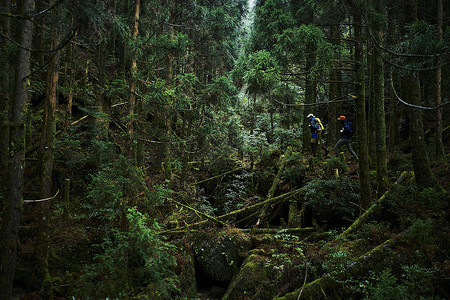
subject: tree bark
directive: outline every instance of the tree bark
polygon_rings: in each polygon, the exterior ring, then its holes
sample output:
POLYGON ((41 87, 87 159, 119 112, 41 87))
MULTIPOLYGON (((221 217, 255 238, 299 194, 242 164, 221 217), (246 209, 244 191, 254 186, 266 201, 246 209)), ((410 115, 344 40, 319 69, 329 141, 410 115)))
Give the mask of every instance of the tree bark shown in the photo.
MULTIPOLYGON (((54 143, 56 132, 56 118, 57 98, 59 75, 60 55, 59 50, 53 57, 48 65, 46 98, 44 100, 44 111, 40 145, 40 185, 40 197, 43 199, 51 197, 54 143)), ((41 283, 41 295, 47 299, 53 299, 51 280, 48 269, 48 257, 50 244, 49 231, 49 211, 50 201, 44 201, 40 203, 40 210, 38 224, 37 238, 35 248, 35 254, 36 270, 38 278, 41 283)), ((52 32, 50 47, 52 49, 56 48, 59 43, 59 29, 57 28, 52 32)))
MULTIPOLYGON (((440 187, 430 168, 429 160, 426 147, 423 123, 422 109, 412 108, 408 108, 410 119, 410 139, 413 167, 417 185, 424 188, 431 187, 440 189, 440 187)), ((410 71, 402 78, 402 82, 405 86, 405 92, 411 104, 418 106, 422 104, 421 98, 420 77, 419 72, 410 71)), ((413 23, 417 21, 417 3, 415 0, 411 0, 407 2, 411 12, 406 17, 407 23, 413 23)))
POLYGON ((359 176, 360 182, 361 207, 366 208, 370 207, 371 198, 371 194, 369 180, 369 173, 368 148, 366 124, 367 124, 365 99, 364 62, 362 28, 362 5, 358 3, 360 1, 351 1, 354 20, 355 42, 355 88, 357 100, 356 101, 356 133, 358 137, 359 176))
MULTIPOLYGON (((385 107, 384 85, 384 65, 382 57, 375 51, 373 59, 373 92, 375 128, 376 152, 377 187, 378 195, 382 195, 388 188, 389 184, 387 177, 387 164, 386 141, 385 107)), ((373 33, 376 39, 380 43, 382 43, 383 36, 381 26, 381 24, 375 24, 373 33)))
MULTIPOLYGON (((11 132, 10 130, 11 141, 9 150, 12 155, 9 173, 8 188, 6 206, 3 216, 1 231, 1 239, 0 292, 2 299, 11 299, 19 229, 23 199, 23 183, 25 163, 25 133, 27 105, 29 101, 29 84, 27 76, 30 74, 30 53, 27 49, 31 48, 33 23, 29 18, 23 19, 20 27, 19 36, 21 46, 17 51, 16 64, 17 62, 17 73, 15 77, 15 88, 14 101, 11 113, 11 132)), ((22 14, 28 14, 34 10, 34 0, 23 0, 18 3, 22 14)))
MULTIPOLYGON (((130 71, 128 103, 128 114, 127 127, 126 131, 127 133, 126 146, 125 144, 126 152, 126 158, 133 159, 134 125, 134 120, 136 101, 136 90, 137 80, 136 76, 137 70, 137 54, 136 52, 132 54, 132 59, 130 65, 130 71)), ((137 41, 139 30, 140 6, 140 0, 135 0, 134 23, 133 21, 132 38, 133 42, 137 41)))
MULTIPOLYGON (((306 55, 306 63, 305 61, 306 68, 305 89, 305 104, 311 104, 315 102, 316 90, 316 83, 311 71, 315 63, 316 57, 315 52, 316 50, 313 43, 309 43, 306 48, 310 51, 306 55)), ((306 118, 308 114, 315 112, 309 111, 306 109, 304 109, 303 114, 303 126, 302 131, 303 135, 302 144, 302 152, 305 154, 311 151, 311 145, 310 143, 311 139, 311 135, 309 127, 309 123, 306 118)), ((308 13, 308 18, 304 23, 308 24, 312 23, 314 18, 314 11, 311 9, 308 13)))
MULTIPOLYGON (((443 161, 445 156, 444 151, 442 131, 442 112, 439 107, 436 111, 436 161, 443 161)), ((443 41, 443 0, 437 0, 437 17, 438 37, 439 41, 443 41)), ((435 102, 436 106, 440 106, 441 102, 441 93, 442 75, 442 71, 441 67, 436 69, 436 97, 435 102)))
MULTIPOLYGON (((338 130, 339 132, 338 124, 335 120, 337 119, 337 112, 341 111, 342 105, 341 103, 330 103, 328 107, 328 126, 327 145, 333 146, 339 138, 338 137, 338 130)), ((338 99, 341 95, 341 85, 340 81, 342 81, 341 71, 336 68, 331 69, 330 79, 331 81, 329 89, 330 93, 329 94, 329 99, 338 99)), ((341 34, 338 24, 331 27, 331 33, 332 41, 337 47, 341 34)))
MULTIPOLYGON (((411 118, 410 121, 410 140, 411 146, 413 167, 415 174, 417 185, 424 188, 431 187, 440 189, 439 185, 430 168, 430 164, 426 148, 423 124, 422 110, 415 108, 409 108, 411 118)), ((419 73, 408 75, 405 81, 407 84, 407 90, 412 104, 421 106, 420 85, 419 73)))
MULTIPOLYGON (((0 182, 7 182, 8 172, 9 137, 10 130, 9 123, 11 100, 11 93, 9 76, 11 75, 12 71, 10 68, 9 57, 5 57, 2 68, 7 75, 3 75, 0 84, 1 89, 0 92, 0 182)), ((1 17, 0 22, 2 29, 3 36, 1 40, 2 43, 0 49, 1 53, 6 53, 7 47, 10 43, 8 39, 10 36, 10 17, 1 17)), ((6 190, 6 184, 2 184, 0 187, 0 218, 5 208, 6 190)), ((10 13, 11 5, 11 0, 5 0, 0 7, 0 11, 7 13, 10 13)))
POLYGON ((376 148, 376 118, 375 103, 378 99, 375 99, 376 95, 376 88, 377 90, 375 79, 376 65, 376 52, 373 44, 369 41, 367 46, 369 50, 367 55, 369 78, 369 86, 367 116, 368 121, 367 132, 368 138, 369 168, 375 169, 377 163, 376 148))

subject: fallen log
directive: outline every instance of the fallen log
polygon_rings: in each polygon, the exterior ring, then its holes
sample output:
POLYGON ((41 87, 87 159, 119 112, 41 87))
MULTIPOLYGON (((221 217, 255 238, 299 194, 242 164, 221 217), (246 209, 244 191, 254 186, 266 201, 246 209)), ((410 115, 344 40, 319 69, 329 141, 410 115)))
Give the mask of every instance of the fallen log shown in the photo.
POLYGON ((223 225, 223 226, 227 226, 230 225, 222 221, 215 217, 211 216, 207 214, 197 210, 188 205, 182 203, 174 199, 170 199, 170 201, 171 201, 194 212, 198 215, 203 216, 210 220, 217 222, 223 225))
POLYGON ((206 179, 199 181, 195 182, 194 185, 198 185, 198 184, 202 183, 218 178, 222 177, 235 172, 244 168, 245 167, 240 167, 235 169, 234 169, 223 173, 206 179))
MULTIPOLYGON (((369 208, 359 217, 343 232, 339 235, 337 239, 341 239, 347 236, 362 226, 362 225, 373 211, 381 204, 382 204, 391 190, 388 190, 369 208)), ((414 172, 404 171, 394 184, 395 185, 396 185, 402 182, 408 175, 413 176, 414 176, 414 172)))
MULTIPOLYGON (((220 220, 227 220, 232 217, 241 214, 246 213, 250 213, 253 211, 266 204, 270 204, 275 203, 282 200, 287 199, 305 190, 305 186, 301 188, 272 198, 270 198, 256 204, 242 208, 243 209, 236 210, 226 214, 214 218, 220 220)), ((203 220, 198 222, 189 224, 179 227, 168 230, 161 231, 157 234, 166 234, 172 231, 183 230, 191 227, 200 225, 208 222, 208 220, 203 220)))
POLYGON ((256 228, 244 230, 242 231, 251 231, 252 233, 259 234, 284 234, 301 235, 306 233, 310 233, 316 231, 316 228, 312 227, 306 227, 304 228, 288 228, 284 229, 270 228, 256 228))

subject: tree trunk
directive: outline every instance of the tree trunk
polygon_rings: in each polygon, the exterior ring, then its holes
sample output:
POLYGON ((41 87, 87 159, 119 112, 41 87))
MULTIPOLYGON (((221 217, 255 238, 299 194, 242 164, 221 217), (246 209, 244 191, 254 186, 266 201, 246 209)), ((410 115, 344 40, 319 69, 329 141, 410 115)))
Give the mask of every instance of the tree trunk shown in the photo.
MULTIPOLYGON (((9 172, 8 188, 6 206, 3 216, 1 231, 1 241, 0 292, 2 299, 11 299, 19 229, 23 199, 23 183, 25 163, 25 130, 27 106, 29 99, 28 91, 29 87, 28 76, 30 72, 30 53, 27 49, 31 48, 33 23, 30 19, 26 18, 22 20, 19 34, 19 38, 21 47, 18 48, 16 60, 17 64, 17 73, 15 77, 15 88, 14 101, 11 112, 11 129, 10 133, 11 139, 10 147, 11 161, 9 172)), ((22 14, 28 14, 34 10, 34 0, 23 0, 18 3, 22 14)))
MULTIPOLYGON (((11 101, 11 93, 9 76, 12 71, 10 68, 9 57, 5 57, 5 59, 1 61, 3 70, 7 75, 2 76, 2 80, 0 83, 0 158, 0 182, 7 182, 8 171, 9 137, 10 128, 9 127, 9 121, 11 101)), ((1 17, 0 22, 1 22, 3 37, 2 35, 0 51, 6 53, 6 49, 9 44, 10 30, 10 17, 1 17)), ((6 195, 6 184, 0 184, 0 219, 4 210, 6 195)), ((5 0, 2 6, 0 6, 0 10, 6 13, 10 13, 11 5, 11 0, 5 0)))
POLYGON ((68 81, 69 92, 67 96, 67 99, 65 115, 65 122, 64 131, 68 131, 71 125, 72 112, 72 108, 74 89, 74 83, 73 85, 74 79, 74 60, 73 62, 74 53, 73 55, 74 49, 72 43, 70 43, 67 48, 67 56, 66 61, 68 72, 68 77, 69 83, 68 81))
MULTIPOLYGON (((48 64, 47 87, 46 95, 44 105, 44 110, 43 121, 40 145, 40 182, 41 186, 40 191, 40 197, 43 199, 51 197, 53 160, 54 143, 56 132, 57 91, 59 76, 59 64, 60 54, 58 51, 48 64)), ((50 244, 49 237, 49 211, 50 201, 45 201, 40 204, 40 212, 35 251, 36 272, 41 283, 41 295, 48 299, 53 299, 51 280, 48 269, 48 257, 50 244)), ((59 43, 58 29, 56 29, 51 38, 50 48, 55 49, 59 43)))
MULTIPOLYGON (((313 43, 308 43, 307 47, 306 47, 309 51, 306 56, 306 63, 305 61, 306 68, 305 91, 305 104, 311 104, 315 102, 315 96, 316 84, 311 71, 315 63, 316 58, 315 53, 316 50, 313 43)), ((314 111, 308 111, 308 109, 304 109, 303 114, 303 128, 302 133, 303 137, 302 142, 302 151, 304 155, 311 150, 311 145, 310 143, 311 139, 311 135, 309 127, 309 123, 306 118, 308 114, 313 113, 314 115, 314 111)), ((314 10, 310 9, 307 13, 307 18, 305 21, 306 24, 311 24, 314 19, 314 10)), ((308 7, 304 9, 309 9, 308 7)))
MULTIPOLYGON (((410 119, 410 136, 412 156, 413 167, 415 174, 416 184, 424 188, 430 187, 439 188, 438 183, 431 170, 425 142, 425 138, 423 124, 422 110, 415 108, 409 108, 411 118, 410 119)), ((412 104, 420 106, 421 104, 420 89, 420 83, 419 74, 410 74, 405 81, 408 84, 407 89, 409 93, 409 98, 412 104)))
POLYGON ((367 130, 368 140, 369 162, 369 168, 374 169, 377 163, 376 160, 376 122, 375 101, 376 103, 375 95, 377 87, 376 86, 375 78, 374 78, 377 66, 375 66, 376 61, 375 60, 376 51, 375 51, 373 43, 369 42, 367 46, 369 50, 367 55, 369 78, 369 89, 367 115, 368 123, 367 130))
MULTIPOLYGON (((431 171, 425 141, 423 122, 422 110, 417 108, 408 108, 410 119, 410 138, 412 157, 413 167, 415 174, 416 184, 421 187, 425 188, 430 187, 440 188, 438 183, 431 171)), ((410 99, 410 103, 417 106, 421 106, 422 102, 421 100, 420 77, 418 72, 409 71, 402 79, 402 82, 405 86, 406 99, 410 99)), ((417 2, 414 0, 410 0, 407 2, 410 12, 406 17, 406 23, 413 23, 417 21, 417 2)))
POLYGON ((369 169, 366 122, 365 92, 364 69, 364 57, 363 48, 362 25, 362 5, 354 3, 352 8, 354 19, 355 41, 355 89, 357 98, 356 103, 356 133, 358 137, 358 146, 359 168, 361 203, 361 207, 368 208, 371 202, 371 194, 369 180, 369 169))
POLYGON ((105 41, 101 41, 99 45, 97 51, 97 56, 98 84, 96 89, 95 104, 96 111, 100 113, 94 119, 97 139, 102 140, 108 140, 109 120, 107 115, 110 115, 110 102, 109 104, 104 91, 105 89, 105 66, 106 64, 105 59, 106 55, 105 46, 105 41))
MULTIPOLYGON (((313 111, 309 111, 306 109, 304 109, 303 114, 303 135, 302 152, 305 154, 311 151, 311 147, 310 143, 311 139, 311 133, 309 127, 309 123, 306 118, 308 114, 313 113, 313 111)), ((307 75, 305 82, 305 104, 311 104, 315 102, 315 91, 316 85, 313 78, 307 75)), ((309 75, 311 70, 314 64, 315 56, 312 51, 307 57, 306 66, 306 71, 309 75)), ((313 47, 309 45, 308 49, 312 49, 313 47)))
MULTIPOLYGON (((330 103, 328 107, 328 126, 327 145, 334 146, 334 143, 339 139, 338 132, 339 131, 338 124, 336 121, 337 117, 337 112, 341 111, 342 105, 341 103, 330 103)), ((337 99, 341 96, 341 85, 340 81, 342 81, 341 71, 335 68, 331 70, 330 78, 331 84, 330 82, 329 92, 330 90, 329 96, 330 100, 337 99)), ((339 38, 341 37, 341 33, 338 25, 332 25, 331 30, 331 37, 334 44, 338 45, 339 38)))
MULTIPOLYGON (((387 169, 386 138, 386 133, 384 97, 384 65, 382 57, 375 51, 373 59, 373 89, 374 112, 376 148, 376 159, 377 181, 377 189, 378 195, 382 195, 388 188, 387 169)), ((383 36, 380 25, 376 24, 374 27, 374 35, 378 42, 382 43, 383 36)))
MULTIPOLYGON (((399 104, 399 102, 394 100, 395 98, 394 92, 392 88, 390 82, 388 85, 388 93, 390 101, 389 104, 389 110, 388 131, 389 133, 387 142, 390 150, 395 148, 399 143, 399 132, 401 113, 402 108, 399 104)), ((387 34, 386 42, 391 45, 394 44, 394 33, 395 27, 392 22, 388 22, 387 29, 388 33, 387 34)), ((389 80, 393 79, 392 78, 393 67, 387 63, 386 67, 389 68, 387 72, 389 75, 389 80)), ((388 10, 388 20, 396 17, 395 13, 392 12, 392 10, 388 10)))
MULTIPOLYGON (((442 131, 442 113, 440 107, 436 111, 436 161, 443 161, 445 156, 444 151, 442 131)), ((437 24, 439 35, 439 41, 443 41, 443 0, 438 0, 437 11, 438 9, 437 18, 437 24)), ((436 97, 435 101, 437 107, 441 104, 441 90, 442 74, 442 70, 439 66, 436 71, 436 97)))
MULTIPOLYGON (((137 70, 137 53, 135 52, 132 56, 130 67, 130 76, 129 83, 130 85, 128 99, 128 111, 127 130, 126 128, 127 135, 126 146, 125 144, 126 152, 126 158, 133 159, 134 125, 134 119, 136 100, 136 90, 137 80, 136 76, 137 70)), ((132 35, 133 42, 136 42, 139 30, 140 4, 140 0, 135 0, 135 8, 132 35)))

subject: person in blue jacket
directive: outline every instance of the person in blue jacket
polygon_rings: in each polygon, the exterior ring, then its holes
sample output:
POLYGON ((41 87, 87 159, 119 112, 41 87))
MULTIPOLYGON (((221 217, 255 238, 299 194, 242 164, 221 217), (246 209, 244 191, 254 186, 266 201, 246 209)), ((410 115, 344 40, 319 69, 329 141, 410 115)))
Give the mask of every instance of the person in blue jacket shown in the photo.
POLYGON ((311 131, 311 140, 310 142, 313 155, 315 156, 317 151, 317 145, 321 145, 321 147, 324 151, 326 156, 329 152, 323 144, 322 137, 322 132, 324 128, 322 124, 320 119, 312 114, 308 114, 307 118, 309 122, 309 127, 311 131))
POLYGON ((353 125, 346 117, 342 115, 338 119, 338 121, 340 121, 342 125, 342 129, 340 130, 341 134, 341 137, 336 144, 334 148, 335 148, 336 156, 340 155, 339 154, 339 150, 341 146, 346 145, 349 152, 352 154, 356 161, 358 161, 358 157, 357 155, 352 148, 351 143, 351 139, 354 132, 353 125))

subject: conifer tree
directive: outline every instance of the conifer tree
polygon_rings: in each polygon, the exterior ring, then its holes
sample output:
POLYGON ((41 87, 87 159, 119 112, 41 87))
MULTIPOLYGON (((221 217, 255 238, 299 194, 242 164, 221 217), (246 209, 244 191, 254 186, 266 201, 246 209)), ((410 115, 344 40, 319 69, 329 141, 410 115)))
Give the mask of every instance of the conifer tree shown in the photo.
POLYGON ((1 253, 0 276, 0 294, 5 299, 11 299, 17 250, 19 229, 23 199, 23 187, 25 163, 25 138, 27 106, 29 101, 29 81, 28 77, 30 72, 30 51, 32 40, 33 21, 30 17, 34 9, 34 0, 22 0, 18 1, 19 13, 23 18, 19 27, 18 26, 19 48, 17 51, 15 60, 16 66, 16 73, 14 83, 14 96, 11 111, 10 152, 12 156, 9 168, 9 177, 7 181, 7 195, 1 228, 0 241, 2 246, 0 249, 1 253))

